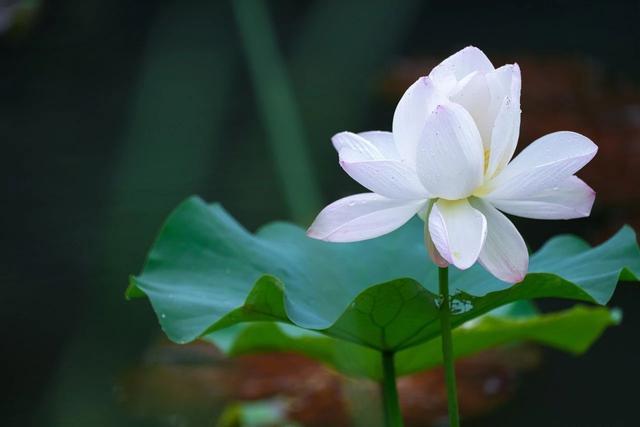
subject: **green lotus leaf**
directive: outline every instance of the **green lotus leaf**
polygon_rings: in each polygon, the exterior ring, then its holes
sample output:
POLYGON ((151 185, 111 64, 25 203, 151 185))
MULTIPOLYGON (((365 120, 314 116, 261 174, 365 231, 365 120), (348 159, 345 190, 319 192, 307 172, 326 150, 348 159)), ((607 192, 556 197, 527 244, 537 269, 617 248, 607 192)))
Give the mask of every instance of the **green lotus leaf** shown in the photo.
MULTIPOLYGON (((493 312, 453 330, 454 353, 456 357, 468 356, 488 348, 516 342, 531 341, 574 354, 580 354, 587 350, 608 326, 617 324, 620 320, 620 311, 599 307, 588 307, 579 305, 570 309, 555 313, 540 315, 533 308, 523 315, 493 312)), ((250 322, 232 326, 205 336, 205 340, 213 342, 227 354, 231 356, 261 352, 290 351, 302 354, 320 361, 347 375, 381 380, 382 370, 379 352, 347 341, 337 339, 315 331, 306 330, 292 325, 275 322, 250 322)), ((398 352, 395 359, 397 376, 406 375, 436 366, 442 363, 441 343, 438 338, 398 352)))
MULTIPOLYGON (((437 288, 437 268, 428 260, 423 242, 421 221, 417 219, 391 234, 369 241, 353 243, 328 243, 307 238, 303 229, 289 223, 273 223, 252 234, 243 228, 219 205, 209 205, 194 196, 181 204, 169 217, 151 250, 142 273, 131 279, 127 295, 133 297, 147 295, 164 331, 174 341, 184 343, 239 323, 273 321, 292 324, 337 339, 380 351, 397 352, 430 342, 440 335, 437 288)), ((625 226, 610 240, 593 248, 574 236, 561 236, 551 240, 531 258, 529 273, 521 283, 513 285, 499 281, 477 266, 465 271, 452 270, 450 284, 452 292, 453 326, 459 326, 497 308, 516 301, 548 297, 569 299, 603 305, 610 299, 619 279, 637 280, 640 272, 640 253, 633 230, 625 226)))

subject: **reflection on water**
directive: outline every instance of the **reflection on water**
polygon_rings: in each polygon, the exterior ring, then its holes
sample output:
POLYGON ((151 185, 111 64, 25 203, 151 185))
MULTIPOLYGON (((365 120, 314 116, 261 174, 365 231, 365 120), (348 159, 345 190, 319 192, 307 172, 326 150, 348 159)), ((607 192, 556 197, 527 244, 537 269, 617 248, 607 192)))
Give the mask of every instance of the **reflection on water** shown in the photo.
MULTIPOLYGON (((474 308, 474 297, 464 292, 458 292, 454 291, 449 300, 449 306, 452 314, 456 315, 466 313, 474 308)), ((436 296, 434 302, 439 309, 442 305, 442 296, 436 296)))
POLYGON ((473 298, 466 294, 462 293, 457 293, 452 296, 450 303, 450 309, 453 314, 461 314, 469 311, 474 308, 473 302, 473 298))

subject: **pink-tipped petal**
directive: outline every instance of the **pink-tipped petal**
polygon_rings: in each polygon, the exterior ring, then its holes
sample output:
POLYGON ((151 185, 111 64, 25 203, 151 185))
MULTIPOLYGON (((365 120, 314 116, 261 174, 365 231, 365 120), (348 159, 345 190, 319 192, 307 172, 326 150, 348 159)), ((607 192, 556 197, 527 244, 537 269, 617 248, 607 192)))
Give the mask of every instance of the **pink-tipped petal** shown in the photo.
POLYGON ((395 141, 395 145, 401 157, 408 162, 410 166, 415 166, 416 149, 419 142, 428 116, 440 102, 444 102, 445 98, 437 91, 435 86, 428 77, 422 77, 409 87, 400 100, 395 110, 393 118, 393 133, 395 141))
POLYGON ((417 173, 427 191, 433 196, 453 200, 464 198, 471 194, 482 182, 484 157, 481 139, 476 126, 472 118, 464 108, 454 103, 450 103, 437 107, 428 119, 417 153, 417 173))
MULTIPOLYGON (((450 94, 450 100, 459 104, 469 111, 475 121, 481 136, 485 150, 493 152, 493 134, 497 119, 507 97, 510 103, 519 113, 520 103, 520 89, 521 85, 520 70, 517 64, 508 64, 486 73, 474 73, 459 82, 450 94)), ((502 150, 498 149, 498 161, 503 157, 502 150)))
POLYGON ((492 131, 491 141, 488 162, 485 174, 489 178, 495 175, 499 171, 504 168, 515 152, 519 135, 520 125, 520 106, 514 102, 511 98, 507 97, 504 101, 496 118, 492 131))
POLYGON ((500 280, 511 283, 517 283, 524 279, 527 272, 529 256, 525 242, 513 223, 504 215, 488 203, 479 199, 472 199, 471 204, 485 216, 487 223, 487 237, 479 257, 479 261, 484 268, 500 280))
POLYGON ((427 201, 409 201, 389 199, 373 193, 363 193, 341 199, 329 205, 322 210, 307 231, 308 236, 317 239, 333 242, 350 242, 371 239, 388 233, 403 225, 425 205, 427 201))
POLYGON ((595 191, 579 178, 575 176, 571 176, 557 186, 543 191, 525 199, 502 199, 492 200, 493 206, 507 213, 522 217, 538 219, 570 219, 586 217, 590 215, 595 198, 595 191))
POLYGON ((511 159, 516 149, 519 135, 521 114, 520 105, 520 97, 521 83, 520 70, 517 64, 503 66, 497 70, 490 86, 493 93, 491 104, 498 107, 491 126, 488 163, 486 169, 485 175, 490 178, 503 169, 511 159))
POLYGON ((427 248, 428 253, 433 262, 439 267, 445 268, 449 265, 448 261, 442 257, 436 248, 429 232, 429 216, 434 202, 435 201, 431 200, 418 212, 418 216, 424 221, 424 241, 427 248))
POLYGON ((501 107, 505 98, 510 97, 514 104, 520 105, 521 87, 521 73, 518 63, 504 65, 500 67, 493 72, 486 74, 486 79, 490 94, 489 107, 494 112, 494 118, 501 107))
POLYGON ((428 253, 432 261, 439 267, 444 268, 450 265, 448 261, 440 255, 433 242, 429 233, 425 237, 428 253))
POLYGON ((339 154, 343 151, 348 150, 351 154, 352 160, 368 161, 369 160, 382 160, 386 159, 385 155, 382 152, 375 144, 359 135, 348 131, 344 131, 333 136, 331 140, 334 147, 339 154))
POLYGON ((359 136, 365 139, 377 148, 384 158, 389 159, 399 160, 400 158, 399 154, 395 145, 393 134, 391 132, 383 131, 369 131, 358 133, 359 136))
POLYGON ((494 70, 492 63, 480 49, 472 46, 468 46, 447 58, 432 70, 429 76, 437 85, 450 85, 452 81, 456 82, 461 80, 471 73, 476 72, 483 74, 494 70))
POLYGON ((497 175, 489 184, 490 190, 485 198, 489 200, 524 200, 541 192, 558 186, 588 163, 595 155, 598 147, 589 139, 584 136, 574 132, 562 131, 547 135, 535 141, 526 148, 497 175))
POLYGON ((494 113, 490 107, 490 92, 487 80, 487 74, 474 73, 461 82, 459 82, 455 90, 450 94, 450 100, 464 107, 472 116, 481 135, 484 148, 489 150, 491 127, 495 117, 494 113))
POLYGON ((362 161, 349 161, 349 152, 342 152, 340 156, 340 164, 350 177, 371 191, 391 199, 414 200, 426 200, 429 196, 417 176, 416 172, 400 161, 390 160, 362 161))
POLYGON ((477 260, 485 241, 487 230, 487 221, 481 212, 471 206, 466 199, 454 201, 440 199, 433 206, 429 216, 428 230, 434 245, 441 257, 449 263, 454 265, 460 269, 466 269, 472 266, 477 260))
POLYGON ((388 151, 389 147, 385 147, 381 150, 383 137, 376 139, 377 146, 361 136, 348 132, 343 132, 333 137, 333 142, 339 153, 340 165, 351 177, 369 190, 389 198, 410 200, 427 199, 428 195, 417 176, 415 170, 400 160, 386 158, 382 151, 388 151))

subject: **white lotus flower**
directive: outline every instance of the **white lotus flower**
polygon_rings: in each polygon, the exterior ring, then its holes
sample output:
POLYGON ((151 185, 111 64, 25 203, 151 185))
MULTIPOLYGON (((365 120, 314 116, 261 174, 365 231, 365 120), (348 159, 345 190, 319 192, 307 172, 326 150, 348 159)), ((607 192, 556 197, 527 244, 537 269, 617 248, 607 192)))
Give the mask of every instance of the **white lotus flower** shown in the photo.
POLYGON ((359 241, 376 237, 394 231, 418 213, 425 221, 425 237, 432 259, 440 266, 452 264, 461 269, 469 268, 477 261, 499 279, 513 283, 521 281, 528 270, 528 253, 524 240, 510 220, 501 211, 522 217, 542 219, 567 219, 589 216, 596 193, 574 174, 594 157, 598 147, 586 137, 572 132, 556 132, 536 140, 511 161, 518 139, 520 123, 520 71, 516 63, 495 69, 481 50, 470 46, 448 58, 409 88, 398 103, 393 119, 393 132, 340 133, 331 138, 341 165, 350 176, 372 192, 354 195, 338 200, 322 210, 307 232, 310 237, 335 242, 359 241))

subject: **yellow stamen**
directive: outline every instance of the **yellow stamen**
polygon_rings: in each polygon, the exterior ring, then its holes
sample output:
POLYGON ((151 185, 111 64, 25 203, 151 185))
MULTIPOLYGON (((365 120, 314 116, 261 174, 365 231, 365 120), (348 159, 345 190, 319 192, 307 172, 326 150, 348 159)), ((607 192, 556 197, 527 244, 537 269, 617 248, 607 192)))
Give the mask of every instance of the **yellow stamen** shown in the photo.
POLYGON ((490 155, 491 150, 489 149, 485 149, 484 152, 484 173, 486 173, 488 167, 490 155))

